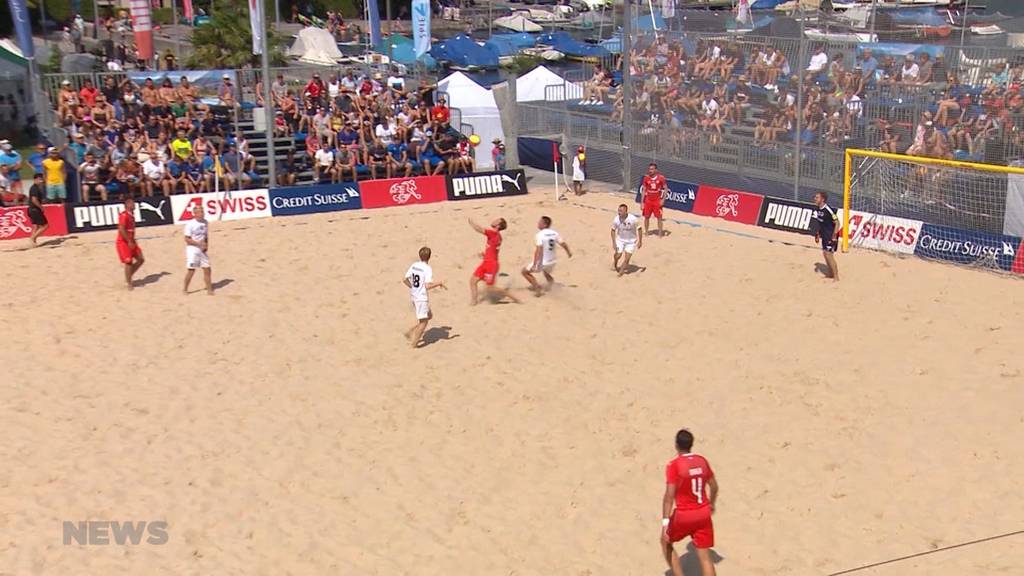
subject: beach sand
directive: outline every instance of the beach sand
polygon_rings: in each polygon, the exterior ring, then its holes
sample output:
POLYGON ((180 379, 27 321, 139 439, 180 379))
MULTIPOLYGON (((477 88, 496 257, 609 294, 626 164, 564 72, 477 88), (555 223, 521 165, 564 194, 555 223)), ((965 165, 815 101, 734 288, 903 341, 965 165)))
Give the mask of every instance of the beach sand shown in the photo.
MULTIPOLYGON (((139 229, 145 286, 124 291, 110 231, 27 252, 0 245, 6 304, 0 399, 0 575, 72 574, 229 575, 663 575, 658 543, 664 471, 676 429, 689 426, 722 485, 715 523, 720 575, 820 575, 1024 529, 1022 438, 1024 434, 1024 284, 1013 278, 861 250, 839 257, 843 281, 835 286, 814 269, 822 260, 811 239, 674 213, 699 227, 669 222, 667 238, 650 238, 635 258, 639 271, 617 279, 611 269, 609 227, 618 196, 592 195, 556 205, 537 194, 523 198, 211 224, 211 252, 218 295, 180 294, 185 259, 180 228, 139 229), (485 223, 500 215, 510 220, 502 252, 503 272, 526 303, 468 305, 468 280, 484 244, 465 219, 485 223), (433 247, 435 276, 452 289, 431 293, 435 319, 422 349, 410 350, 401 334, 415 322, 402 277, 421 244, 433 247), (541 299, 529 296, 517 271, 531 256, 536 219, 549 214, 576 254, 559 260, 556 289, 541 299), (168 521, 166 545, 63 545, 63 521, 168 521)), ((857 572, 861 575, 1019 574, 1024 563, 1024 536, 1014 536, 857 572)))

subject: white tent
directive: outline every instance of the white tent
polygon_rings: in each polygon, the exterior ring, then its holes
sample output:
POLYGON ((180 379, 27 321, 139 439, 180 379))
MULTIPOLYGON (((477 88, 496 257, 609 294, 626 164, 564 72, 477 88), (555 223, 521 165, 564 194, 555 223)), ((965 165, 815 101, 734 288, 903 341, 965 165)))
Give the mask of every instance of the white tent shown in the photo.
MULTIPOLYGON (((446 94, 449 107, 460 110, 462 123, 471 125, 474 133, 480 137, 481 143, 477 149, 476 158, 477 168, 493 168, 493 160, 490 153, 491 143, 495 137, 504 139, 504 133, 501 124, 500 113, 491 90, 481 86, 461 72, 456 72, 438 82, 437 91, 446 94)), ((460 125, 453 128, 460 129, 460 125)))
POLYGON ((494 26, 500 27, 506 29, 516 32, 522 32, 535 33, 543 31, 543 28, 539 25, 520 14, 514 14, 509 16, 497 18, 493 21, 494 26))
POLYGON ((525 75, 518 77, 516 81, 516 98, 517 102, 541 101, 546 100, 552 101, 573 100, 578 100, 582 98, 583 90, 580 85, 565 81, 562 77, 543 66, 539 66, 525 75), (547 86, 555 86, 548 90, 547 86))
POLYGON ((343 58, 332 35, 325 29, 313 27, 306 27, 299 32, 288 52, 289 56, 297 57, 300 61, 315 64, 328 66, 334 65, 343 58))

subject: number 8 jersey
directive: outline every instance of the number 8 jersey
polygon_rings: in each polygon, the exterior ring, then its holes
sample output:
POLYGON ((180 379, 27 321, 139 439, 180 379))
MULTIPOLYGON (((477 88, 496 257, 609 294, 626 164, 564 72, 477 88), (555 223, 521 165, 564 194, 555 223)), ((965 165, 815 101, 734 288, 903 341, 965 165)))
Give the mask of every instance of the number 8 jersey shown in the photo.
POLYGON ((432 282, 432 269, 427 263, 420 261, 411 265, 407 272, 405 278, 409 280, 411 298, 413 302, 424 302, 428 301, 427 284, 432 282))
POLYGON ((676 485, 675 506, 677 510, 694 510, 701 509, 710 505, 707 493, 707 483, 715 476, 705 457, 695 453, 688 453, 681 455, 669 462, 666 468, 666 483, 676 485))

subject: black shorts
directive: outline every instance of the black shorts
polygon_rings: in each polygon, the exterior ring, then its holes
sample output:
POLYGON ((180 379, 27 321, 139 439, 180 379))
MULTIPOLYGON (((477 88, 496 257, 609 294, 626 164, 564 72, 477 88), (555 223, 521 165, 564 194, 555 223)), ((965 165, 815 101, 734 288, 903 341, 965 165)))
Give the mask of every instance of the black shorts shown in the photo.
POLYGON ((40 226, 47 225, 48 221, 43 210, 40 209, 34 205, 31 205, 28 209, 28 215, 31 222, 34 225, 40 226))
POLYGON ((830 235, 826 237, 821 238, 821 244, 823 252, 828 252, 832 253, 836 252, 838 245, 838 238, 834 238, 830 235))

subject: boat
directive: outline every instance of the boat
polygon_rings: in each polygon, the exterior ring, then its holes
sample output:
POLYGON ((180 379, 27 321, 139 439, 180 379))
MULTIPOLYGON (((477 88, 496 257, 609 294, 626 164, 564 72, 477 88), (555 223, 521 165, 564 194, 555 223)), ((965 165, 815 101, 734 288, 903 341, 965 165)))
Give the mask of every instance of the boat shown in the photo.
POLYGON ((539 25, 520 13, 513 13, 512 15, 496 18, 493 22, 494 26, 515 32, 537 33, 543 31, 543 27, 539 25))
POLYGON ((537 41, 538 45, 544 45, 549 46, 553 49, 564 54, 566 59, 585 62, 596 62, 610 56, 610 52, 602 46, 580 42, 565 32, 552 32, 540 36, 537 41))
POLYGON ((433 44, 429 53, 438 63, 443 64, 454 70, 469 71, 496 69, 499 65, 499 54, 495 51, 479 44, 465 34, 459 34, 452 38, 433 44))
POLYGON ((804 30, 805 35, 809 40, 824 41, 829 41, 859 43, 872 43, 878 41, 878 36, 867 32, 839 31, 830 30, 827 32, 817 29, 809 28, 804 30))

